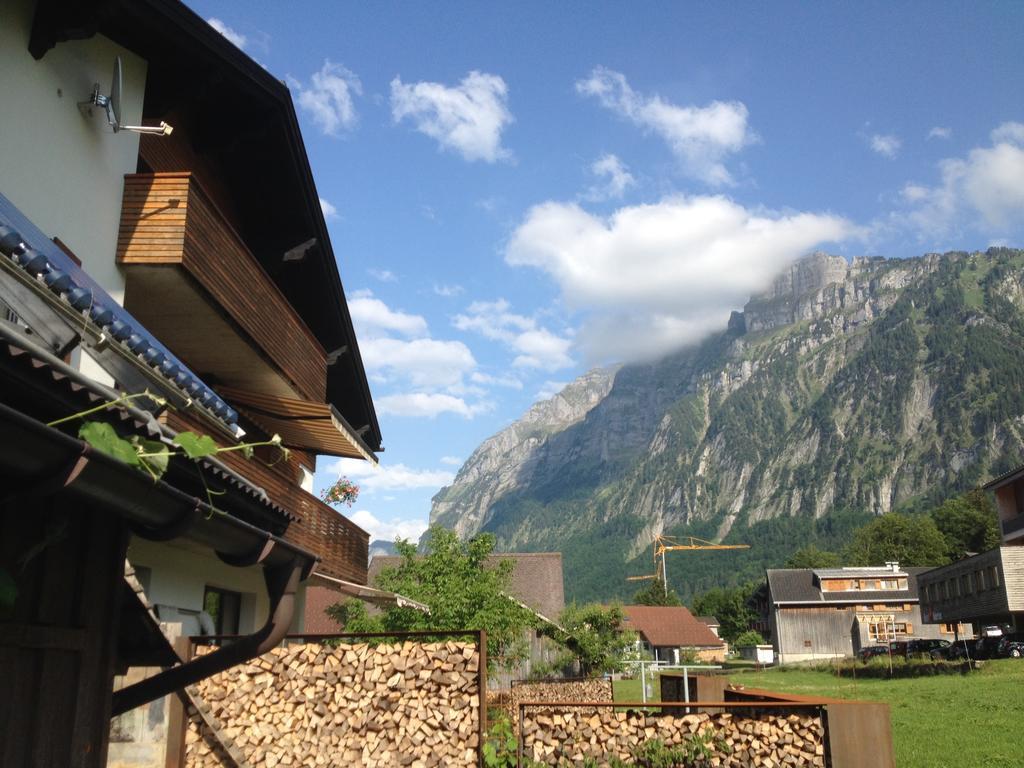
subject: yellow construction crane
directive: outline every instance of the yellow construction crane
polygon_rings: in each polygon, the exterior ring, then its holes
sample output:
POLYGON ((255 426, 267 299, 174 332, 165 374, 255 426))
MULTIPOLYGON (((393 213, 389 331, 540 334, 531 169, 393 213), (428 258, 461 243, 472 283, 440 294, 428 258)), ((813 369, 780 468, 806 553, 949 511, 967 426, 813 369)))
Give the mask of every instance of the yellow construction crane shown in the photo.
POLYGON ((655 573, 650 575, 626 577, 628 581, 635 581, 659 578, 658 569, 658 558, 661 557, 660 570, 660 576, 666 595, 668 592, 666 558, 666 553, 670 551, 723 550, 742 549, 748 549, 750 545, 742 544, 730 545, 718 544, 691 536, 682 537, 687 543, 680 543, 679 539, 672 537, 656 535, 652 544, 655 573))

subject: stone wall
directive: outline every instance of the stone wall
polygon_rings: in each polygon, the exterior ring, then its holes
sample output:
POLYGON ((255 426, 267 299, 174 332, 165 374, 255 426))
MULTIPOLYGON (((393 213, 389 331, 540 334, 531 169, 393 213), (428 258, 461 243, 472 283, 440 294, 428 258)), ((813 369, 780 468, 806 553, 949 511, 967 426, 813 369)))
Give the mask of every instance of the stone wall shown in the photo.
POLYGON ((262 768, 349 765, 376 766, 477 766, 481 723, 480 657, 475 642, 407 642, 374 646, 363 643, 337 645, 303 644, 280 647, 248 664, 239 665, 189 689, 211 725, 193 709, 186 741, 186 768, 227 768, 234 763, 224 754, 237 755, 249 766, 262 768))
POLYGON ((692 714, 679 716, 650 714, 639 711, 622 712, 606 707, 595 711, 581 712, 572 707, 557 711, 527 708, 521 730, 525 757, 546 765, 560 765, 564 760, 575 765, 588 757, 604 766, 611 757, 629 761, 640 744, 657 739, 669 747, 682 745, 696 738, 706 741, 712 756, 692 764, 701 768, 779 768, 785 766, 825 768, 824 729, 821 716, 816 713, 774 713, 767 710, 745 713, 692 714))

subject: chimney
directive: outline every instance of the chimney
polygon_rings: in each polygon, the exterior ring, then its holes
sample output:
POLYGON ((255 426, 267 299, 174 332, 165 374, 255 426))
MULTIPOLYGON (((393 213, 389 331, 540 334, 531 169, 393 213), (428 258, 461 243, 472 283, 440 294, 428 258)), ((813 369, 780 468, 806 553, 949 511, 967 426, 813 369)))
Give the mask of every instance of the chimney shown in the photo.
POLYGON ((885 564, 886 568, 895 573, 900 570, 900 565, 898 561, 887 561, 885 564))

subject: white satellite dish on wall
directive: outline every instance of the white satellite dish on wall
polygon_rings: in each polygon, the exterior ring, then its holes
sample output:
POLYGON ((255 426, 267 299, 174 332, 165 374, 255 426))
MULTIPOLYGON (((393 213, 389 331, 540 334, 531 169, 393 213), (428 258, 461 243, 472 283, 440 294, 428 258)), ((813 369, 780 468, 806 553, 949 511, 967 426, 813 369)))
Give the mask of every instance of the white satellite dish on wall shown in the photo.
POLYGON ((83 114, 91 115, 93 106, 103 109, 108 123, 116 133, 122 130, 143 134, 166 136, 172 134, 173 127, 162 121, 158 126, 132 126, 121 124, 121 103, 123 88, 123 70, 121 60, 119 56, 115 58, 112 80, 108 95, 101 94, 99 83, 94 85, 94 89, 88 100, 79 103, 79 107, 83 114))

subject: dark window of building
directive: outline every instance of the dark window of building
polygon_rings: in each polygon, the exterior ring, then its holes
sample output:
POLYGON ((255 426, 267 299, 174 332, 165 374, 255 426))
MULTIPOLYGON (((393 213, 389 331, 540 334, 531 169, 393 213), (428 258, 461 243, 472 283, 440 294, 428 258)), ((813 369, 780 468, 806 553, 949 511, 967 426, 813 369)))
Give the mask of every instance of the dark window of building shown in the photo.
POLYGON ((210 615, 213 620, 216 635, 235 635, 239 633, 239 625, 241 601, 241 597, 239 593, 208 586, 207 585, 204 597, 204 611, 210 615))

